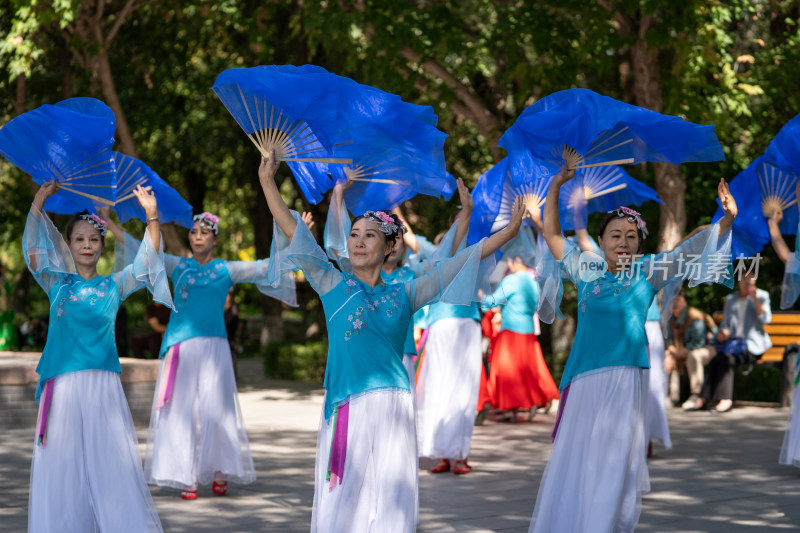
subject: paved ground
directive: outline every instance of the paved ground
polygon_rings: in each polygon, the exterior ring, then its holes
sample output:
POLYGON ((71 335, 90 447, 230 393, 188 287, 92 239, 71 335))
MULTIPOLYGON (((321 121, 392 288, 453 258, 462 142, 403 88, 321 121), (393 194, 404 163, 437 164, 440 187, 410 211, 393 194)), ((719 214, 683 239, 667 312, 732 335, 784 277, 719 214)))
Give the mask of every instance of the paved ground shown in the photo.
MULTIPOLYGON (((650 464, 652 491, 645 499, 638 532, 726 532, 800 531, 800 469, 777 465, 787 409, 745 407, 720 416, 705 412, 687 413, 672 408, 669 413, 674 449, 658 449, 650 464)), ((166 532, 308 532, 311 512, 315 442, 322 398, 319 388, 287 383, 261 382, 241 388, 241 401, 259 479, 252 485, 231 488, 228 497, 214 497, 208 487, 202 488, 197 502, 183 502, 175 490, 154 487, 152 492, 166 532)), ((526 532, 543 469, 549 453, 554 416, 540 414, 531 422, 513 424, 489 422, 475 429, 471 462, 475 469, 471 474, 459 477, 448 474, 433 475, 423 471, 420 476, 421 519, 419 532, 526 532)), ((0 531, 24 532, 26 521, 32 430, 9 430, 0 434, 0 531)), ((144 443, 146 427, 139 430, 140 444, 144 443)))

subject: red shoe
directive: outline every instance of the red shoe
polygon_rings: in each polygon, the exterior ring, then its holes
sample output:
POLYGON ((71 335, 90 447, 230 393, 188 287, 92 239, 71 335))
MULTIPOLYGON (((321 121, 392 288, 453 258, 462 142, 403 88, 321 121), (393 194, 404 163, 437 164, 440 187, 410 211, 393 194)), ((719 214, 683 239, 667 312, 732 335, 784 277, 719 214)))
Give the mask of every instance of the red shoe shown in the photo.
POLYGON ((227 494, 227 482, 225 481, 220 482, 214 481, 212 485, 212 490, 215 495, 221 496, 227 494))
POLYGON ((473 468, 468 464, 466 460, 458 460, 455 464, 453 471, 454 474, 464 474, 469 473, 473 468))
POLYGON ((430 473, 444 473, 450 471, 451 465, 450 461, 447 459, 440 459, 438 463, 434 467, 429 470, 430 473))
POLYGON ((195 500, 198 498, 197 491, 195 490, 182 490, 181 495, 182 499, 187 500, 195 500))

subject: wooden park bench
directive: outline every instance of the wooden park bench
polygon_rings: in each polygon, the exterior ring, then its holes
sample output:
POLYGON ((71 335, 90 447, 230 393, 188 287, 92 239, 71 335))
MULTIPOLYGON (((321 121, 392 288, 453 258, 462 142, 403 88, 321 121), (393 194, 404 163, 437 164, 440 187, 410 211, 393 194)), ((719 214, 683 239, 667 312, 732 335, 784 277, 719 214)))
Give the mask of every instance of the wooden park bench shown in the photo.
POLYGON ((771 322, 763 327, 765 331, 770 337, 773 346, 765 352, 757 364, 776 366, 782 369, 781 392, 781 405, 786 406, 791 404, 797 354, 796 350, 785 357, 787 352, 786 348, 793 344, 800 344, 800 312, 786 311, 788 312, 773 312, 771 322))
MULTIPOLYGON (((766 351, 759 360, 757 364, 772 366, 780 369, 782 374, 780 388, 780 402, 782 406, 789 406, 791 402, 795 372, 797 353, 791 351, 786 358, 787 347, 793 344, 800 344, 800 312, 790 311, 783 312, 772 312, 772 321, 764 326, 764 330, 770 337, 773 346, 766 351)), ((718 325, 722 321, 722 312, 714 312, 713 318, 718 325)))

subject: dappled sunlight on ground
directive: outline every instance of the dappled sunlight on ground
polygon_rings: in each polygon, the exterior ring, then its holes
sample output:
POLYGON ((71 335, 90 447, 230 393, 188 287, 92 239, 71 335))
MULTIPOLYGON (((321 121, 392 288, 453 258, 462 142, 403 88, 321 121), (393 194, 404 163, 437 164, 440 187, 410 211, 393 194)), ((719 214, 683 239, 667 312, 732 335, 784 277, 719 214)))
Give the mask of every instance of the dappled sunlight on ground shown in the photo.
MULTIPOLYGON (((719 416, 704 412, 686 413, 676 408, 668 411, 674 447, 671 451, 655 446, 655 455, 649 462, 652 492, 644 496, 639 532, 752 532, 797 530, 800 519, 800 469, 778 465, 777 461, 785 427, 787 409, 746 407, 719 416)), ((213 497, 210 487, 200 487, 198 501, 183 501, 176 489, 152 487, 152 493, 166 532, 205 533, 258 531, 301 532, 309 531, 314 485, 314 456, 323 395, 319 386, 263 381, 244 384, 241 388, 241 403, 257 471, 257 482, 244 486, 231 485, 227 496, 213 497)), ((420 532, 526 532, 551 445, 550 437, 555 419, 555 410, 515 424, 490 421, 475 428, 470 464, 475 468, 468 475, 432 474, 426 471, 436 462, 429 458, 420 461, 420 532)), ((0 501, 0 522, 9 531, 25 531, 33 430, 7 430, 0 435, 0 477, 4 496, 0 501)), ((140 450, 144 451, 146 427, 138 427, 140 450)))

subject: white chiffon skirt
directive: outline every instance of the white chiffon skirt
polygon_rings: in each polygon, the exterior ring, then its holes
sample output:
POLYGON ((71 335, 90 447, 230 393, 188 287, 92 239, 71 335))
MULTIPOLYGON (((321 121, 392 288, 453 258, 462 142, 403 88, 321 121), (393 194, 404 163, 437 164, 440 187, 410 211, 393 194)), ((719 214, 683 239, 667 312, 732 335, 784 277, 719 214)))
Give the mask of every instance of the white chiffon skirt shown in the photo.
POLYGON ((179 359, 172 395, 167 404, 160 409, 155 408, 164 373, 166 357, 162 363, 152 408, 145 463, 145 475, 149 483, 181 489, 211 482, 216 478, 242 484, 254 482, 255 478, 254 465, 240 407, 228 341, 220 337, 195 337, 182 342, 180 346, 179 359))
POLYGON ((644 433, 644 416, 648 384, 646 369, 631 367, 613 367, 597 372, 589 372, 576 376, 572 382, 564 405, 551 454, 543 475, 529 531, 540 533, 571 533, 575 532, 612 533, 632 532, 638 522, 641 506, 641 495, 650 489, 646 460, 646 443, 644 433))
POLYGON ((416 388, 416 381, 415 376, 416 372, 415 365, 415 354, 404 354, 403 359, 403 364, 408 374, 409 378, 410 390, 413 398, 415 394, 416 388))
POLYGON ((470 451, 480 384, 482 360, 480 323, 470 318, 447 318, 435 322, 430 328, 416 394, 418 444, 420 457, 466 459, 470 451))
POLYGON ((413 399, 409 392, 391 390, 370 392, 350 399, 346 458, 342 483, 332 487, 326 478, 334 427, 334 417, 325 421, 323 410, 318 436, 315 470, 315 488, 311 533, 409 533, 415 530, 418 518, 418 464, 414 426, 413 399))
POLYGON ((85 533, 89 532, 122 533, 161 532, 162 528, 143 474, 134 425, 118 373, 100 370, 86 370, 59 375, 55 378, 44 447, 34 444, 29 502, 28 533, 85 533))
POLYGON ((646 321, 645 326, 648 343, 648 353, 650 362, 648 399, 645 422, 645 441, 658 440, 665 448, 670 449, 672 445, 666 413, 667 377, 664 367, 664 356, 665 350, 662 330, 659 321, 646 321))
POLYGON ((791 465, 800 468, 800 387, 795 387, 793 392, 792 405, 787 421, 787 427, 785 433, 779 461, 780 464, 791 465))

